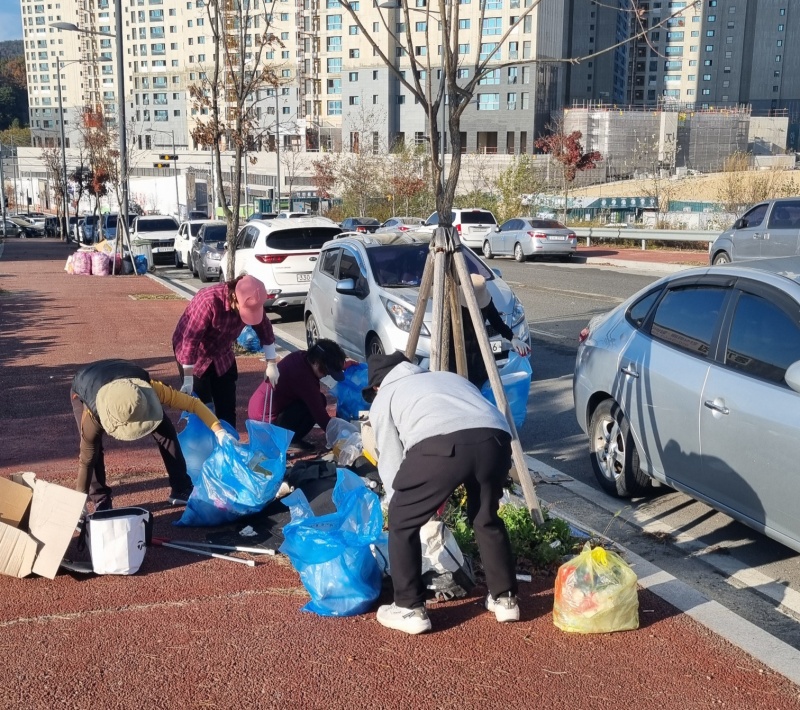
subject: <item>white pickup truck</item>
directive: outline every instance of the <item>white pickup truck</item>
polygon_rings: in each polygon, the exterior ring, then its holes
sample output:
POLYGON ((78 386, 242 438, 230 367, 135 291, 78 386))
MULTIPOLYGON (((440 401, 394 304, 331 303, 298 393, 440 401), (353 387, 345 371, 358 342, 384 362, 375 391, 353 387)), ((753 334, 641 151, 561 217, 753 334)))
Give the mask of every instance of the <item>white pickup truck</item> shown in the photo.
POLYGON ((131 228, 131 242, 135 252, 137 244, 147 243, 152 253, 153 262, 160 261, 171 264, 174 260, 175 240, 179 225, 175 217, 160 215, 142 215, 136 217, 131 228))

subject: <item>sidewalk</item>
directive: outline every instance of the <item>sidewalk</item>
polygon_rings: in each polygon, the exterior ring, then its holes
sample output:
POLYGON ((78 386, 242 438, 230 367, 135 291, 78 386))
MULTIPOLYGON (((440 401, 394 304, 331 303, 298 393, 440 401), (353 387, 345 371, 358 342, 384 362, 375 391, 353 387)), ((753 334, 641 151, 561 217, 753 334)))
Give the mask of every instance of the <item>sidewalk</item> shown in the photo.
POLYGON ((620 268, 633 269, 645 267, 649 270, 667 273, 671 273, 688 267, 708 265, 708 252, 703 250, 680 250, 619 248, 594 245, 590 247, 579 246, 574 261, 597 265, 610 265, 620 268))
MULTIPOLYGON (((372 613, 344 619, 323 618, 298 611, 308 598, 285 557, 259 558, 254 569, 155 546, 149 550, 140 574, 130 577, 0 578, 0 645, 5 652, 0 672, 0 707, 30 709, 63 707, 378 708, 538 708, 662 710, 673 707, 702 710, 714 706, 759 710, 797 708, 800 688, 677 610, 647 589, 640 590, 640 630, 611 635, 583 636, 562 633, 552 624, 553 577, 542 576, 520 586, 521 623, 500 626, 481 606, 483 589, 466 599, 430 607, 434 633, 414 638, 382 628, 372 613)), ((71 248, 51 240, 8 240, 0 266, 0 421, 3 433, 0 477, 23 469, 71 488, 77 470, 78 441, 67 394, 74 371, 91 360, 119 356, 134 360, 167 383, 179 384, 171 350, 171 333, 186 303, 149 277, 71 277, 62 270, 71 248)), ((173 528, 180 513, 166 504, 168 483, 154 443, 148 441, 125 444, 107 438, 107 466, 117 506, 142 505, 155 513, 155 536, 204 539, 207 529, 173 528)), ((238 404, 242 428, 247 398, 261 380, 264 364, 255 358, 239 358, 238 404)))

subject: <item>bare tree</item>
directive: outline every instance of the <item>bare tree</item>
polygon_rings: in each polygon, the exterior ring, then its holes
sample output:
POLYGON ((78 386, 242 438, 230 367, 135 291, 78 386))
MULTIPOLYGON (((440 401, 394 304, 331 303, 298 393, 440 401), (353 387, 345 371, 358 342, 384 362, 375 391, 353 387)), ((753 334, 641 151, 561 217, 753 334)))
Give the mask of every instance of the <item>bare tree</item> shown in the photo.
POLYGON ((546 182, 539 167, 531 156, 523 154, 516 157, 510 165, 499 173, 495 185, 499 195, 498 208, 498 218, 503 221, 522 215, 525 211, 529 211, 535 203, 535 198, 544 191, 546 182))
POLYGON ((378 138, 383 116, 381 112, 368 109, 362 105, 350 126, 350 135, 346 138, 349 151, 340 153, 337 162, 337 181, 340 186, 344 205, 361 217, 367 216, 372 202, 383 199, 385 195, 385 170, 387 162, 387 146, 378 138))
MULTIPOLYGON (((227 243, 231 257, 235 251, 235 238, 239 228, 242 169, 246 151, 256 148, 266 131, 260 121, 260 103, 266 99, 268 89, 276 92, 285 81, 276 65, 267 62, 267 54, 283 45, 272 30, 272 19, 276 11, 276 0, 269 0, 261 4, 251 3, 247 0, 206 0, 208 22, 214 46, 211 72, 201 72, 201 83, 189 86, 191 100, 199 115, 191 135, 198 145, 211 149, 218 195, 224 195, 221 155, 222 144, 233 151, 233 183, 230 187, 231 205, 223 198, 221 207, 227 223, 227 243)), ((235 259, 229 258, 227 278, 233 278, 235 259)))
POLYGON ((64 184, 64 177, 62 169, 62 153, 60 148, 52 147, 50 148, 45 148, 42 153, 42 159, 48 174, 48 184, 52 186, 54 193, 58 219, 61 225, 63 216, 63 207, 64 201, 63 197, 65 185, 64 184))
POLYGON ((411 147, 406 145, 397 145, 390 155, 391 174, 388 181, 389 194, 394 214, 398 214, 398 204, 402 205, 402 215, 406 216, 427 211, 426 199, 429 195, 428 182, 426 175, 428 169, 424 145, 411 147))

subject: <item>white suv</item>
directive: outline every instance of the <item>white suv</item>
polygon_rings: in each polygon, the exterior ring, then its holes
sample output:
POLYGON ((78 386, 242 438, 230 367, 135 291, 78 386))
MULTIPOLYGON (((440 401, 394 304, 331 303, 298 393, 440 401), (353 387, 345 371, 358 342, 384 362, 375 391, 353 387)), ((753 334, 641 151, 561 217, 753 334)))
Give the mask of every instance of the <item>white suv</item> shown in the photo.
POLYGON ((174 244, 179 225, 175 217, 160 215, 142 215, 136 217, 132 225, 130 236, 133 248, 144 242, 149 245, 154 262, 160 258, 169 263, 173 262, 175 249, 174 244))
MULTIPOLYGON (((463 244, 477 251, 481 250, 485 236, 489 230, 497 225, 497 221, 490 211, 477 208, 454 208, 451 213, 452 223, 459 233, 463 244)), ((438 225, 438 212, 433 212, 422 226, 417 229, 417 233, 421 232, 432 234, 438 225)))
MULTIPOLYGON (((336 236, 343 230, 326 218, 306 217, 280 220, 254 220, 246 224, 236 236, 234 263, 234 277, 246 272, 264 282, 268 297, 266 308, 271 309, 302 305, 305 301, 312 272, 322 245, 336 236)), ((222 279, 227 278, 230 253, 226 251, 221 263, 222 279)))
POLYGON ((203 224, 210 220, 207 219, 185 221, 181 223, 175 238, 174 246, 175 250, 174 262, 176 268, 181 268, 189 264, 189 256, 195 240, 198 235, 203 224))

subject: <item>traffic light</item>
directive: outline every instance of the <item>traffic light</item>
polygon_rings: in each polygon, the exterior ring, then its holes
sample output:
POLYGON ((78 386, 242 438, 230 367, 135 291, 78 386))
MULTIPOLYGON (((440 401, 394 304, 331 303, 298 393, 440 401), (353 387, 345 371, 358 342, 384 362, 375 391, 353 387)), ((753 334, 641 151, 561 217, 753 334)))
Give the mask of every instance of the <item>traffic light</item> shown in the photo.
POLYGON ((168 168, 172 167, 169 163, 157 162, 158 163, 153 163, 153 167, 156 168, 168 168))
POLYGON ((178 160, 178 156, 173 154, 163 154, 159 156, 160 160, 165 161, 176 161, 178 160))

